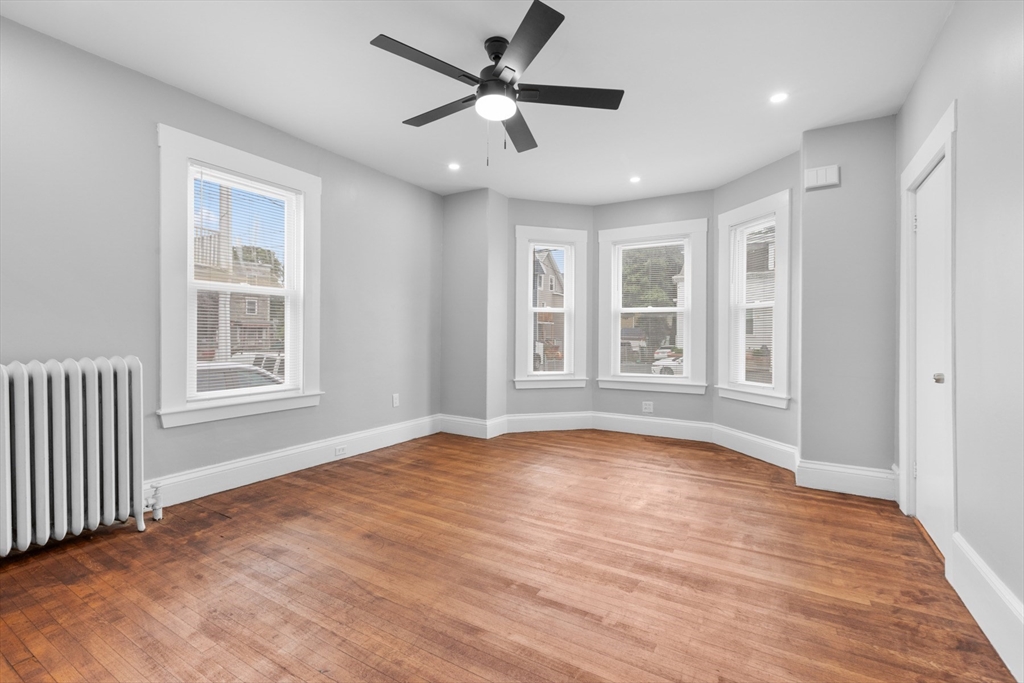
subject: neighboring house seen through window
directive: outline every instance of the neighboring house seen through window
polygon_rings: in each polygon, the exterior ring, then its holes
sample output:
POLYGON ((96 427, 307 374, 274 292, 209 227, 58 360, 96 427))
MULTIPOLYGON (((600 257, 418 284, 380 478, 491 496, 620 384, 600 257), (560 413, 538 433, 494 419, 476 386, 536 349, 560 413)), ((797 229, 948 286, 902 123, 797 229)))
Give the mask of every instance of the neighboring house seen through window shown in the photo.
POLYGON ((515 381, 517 388, 535 388, 580 387, 585 385, 585 297, 586 241, 587 235, 585 231, 517 226, 516 344, 515 381))
POLYGON ((160 414, 165 427, 316 404, 319 400, 318 381, 319 341, 319 257, 310 247, 319 243, 319 178, 175 129, 160 125, 161 169, 162 392, 160 414))
POLYGON ((723 214, 719 218, 719 376, 718 389, 723 397, 785 408, 788 401, 789 192, 785 191, 723 214))

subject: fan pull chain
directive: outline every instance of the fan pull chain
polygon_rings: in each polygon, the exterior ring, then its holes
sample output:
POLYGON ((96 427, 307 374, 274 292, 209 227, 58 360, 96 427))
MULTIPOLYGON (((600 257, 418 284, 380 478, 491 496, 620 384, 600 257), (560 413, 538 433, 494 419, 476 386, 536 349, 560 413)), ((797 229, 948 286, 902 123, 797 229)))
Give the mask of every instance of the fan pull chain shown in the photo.
POLYGON ((490 137, 489 132, 490 122, 488 119, 487 126, 487 145, 486 164, 489 168, 489 141, 490 137))

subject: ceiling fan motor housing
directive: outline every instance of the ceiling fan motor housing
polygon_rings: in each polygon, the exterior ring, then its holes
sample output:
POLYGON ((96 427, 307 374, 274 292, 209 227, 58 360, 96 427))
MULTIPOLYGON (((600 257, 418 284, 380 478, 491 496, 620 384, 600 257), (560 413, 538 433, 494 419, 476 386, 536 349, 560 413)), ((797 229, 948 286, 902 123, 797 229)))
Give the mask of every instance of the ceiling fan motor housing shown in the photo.
POLYGON ((509 44, 508 40, 499 36, 495 36, 485 40, 485 49, 490 59, 496 63, 500 60, 509 44))
MULTIPOLYGON (((500 80, 495 78, 488 73, 489 78, 482 80, 477 89, 477 97, 482 98, 489 95, 497 95, 506 97, 513 100, 517 99, 517 92, 514 86, 507 84, 500 80)), ((490 71, 486 68, 485 71, 490 71)))

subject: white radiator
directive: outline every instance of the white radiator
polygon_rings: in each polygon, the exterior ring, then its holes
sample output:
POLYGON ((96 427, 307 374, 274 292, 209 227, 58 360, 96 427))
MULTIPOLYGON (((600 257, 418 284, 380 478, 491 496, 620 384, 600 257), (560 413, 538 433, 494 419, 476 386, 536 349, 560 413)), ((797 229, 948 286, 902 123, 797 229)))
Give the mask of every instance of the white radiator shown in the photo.
POLYGON ((139 531, 144 531, 142 393, 142 366, 136 356, 108 358, 0 364, 0 557, 8 556, 13 546, 20 550, 55 539, 134 517, 139 531))

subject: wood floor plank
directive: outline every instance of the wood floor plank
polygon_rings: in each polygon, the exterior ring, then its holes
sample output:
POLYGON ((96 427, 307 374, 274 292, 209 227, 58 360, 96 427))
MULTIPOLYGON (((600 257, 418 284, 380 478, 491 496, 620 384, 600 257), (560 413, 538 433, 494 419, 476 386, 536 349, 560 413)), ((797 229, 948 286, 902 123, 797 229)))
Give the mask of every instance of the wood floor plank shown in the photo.
POLYGON ((8 661, 5 656, 0 656, 0 681, 4 681, 4 683, 23 683, 24 679, 20 675, 8 661))
POLYGON ((37 679, 50 679, 58 681, 65 681, 86 680, 64 656, 57 647, 42 634, 23 611, 19 610, 5 615, 4 619, 32 655, 31 660, 22 660, 30 663, 34 662, 39 664, 46 676, 37 673, 30 678, 37 679))
POLYGON ((487 441, 440 434, 171 507, 143 533, 111 527, 0 561, 0 680, 295 681, 392 683, 406 681, 600 683, 646 681, 1012 681, 1011 676, 947 582, 941 561, 894 503, 795 487, 792 473, 711 444, 588 430, 507 435, 487 441))
POLYGON ((56 594, 44 585, 28 585, 19 578, 18 585, 26 601, 31 600, 31 605, 23 605, 23 612, 44 637, 53 644, 83 678, 94 681, 112 681, 121 678, 138 677, 138 673, 130 667, 118 667, 116 676, 94 655, 95 649, 83 646, 71 631, 65 628, 50 612, 57 607, 56 594))

